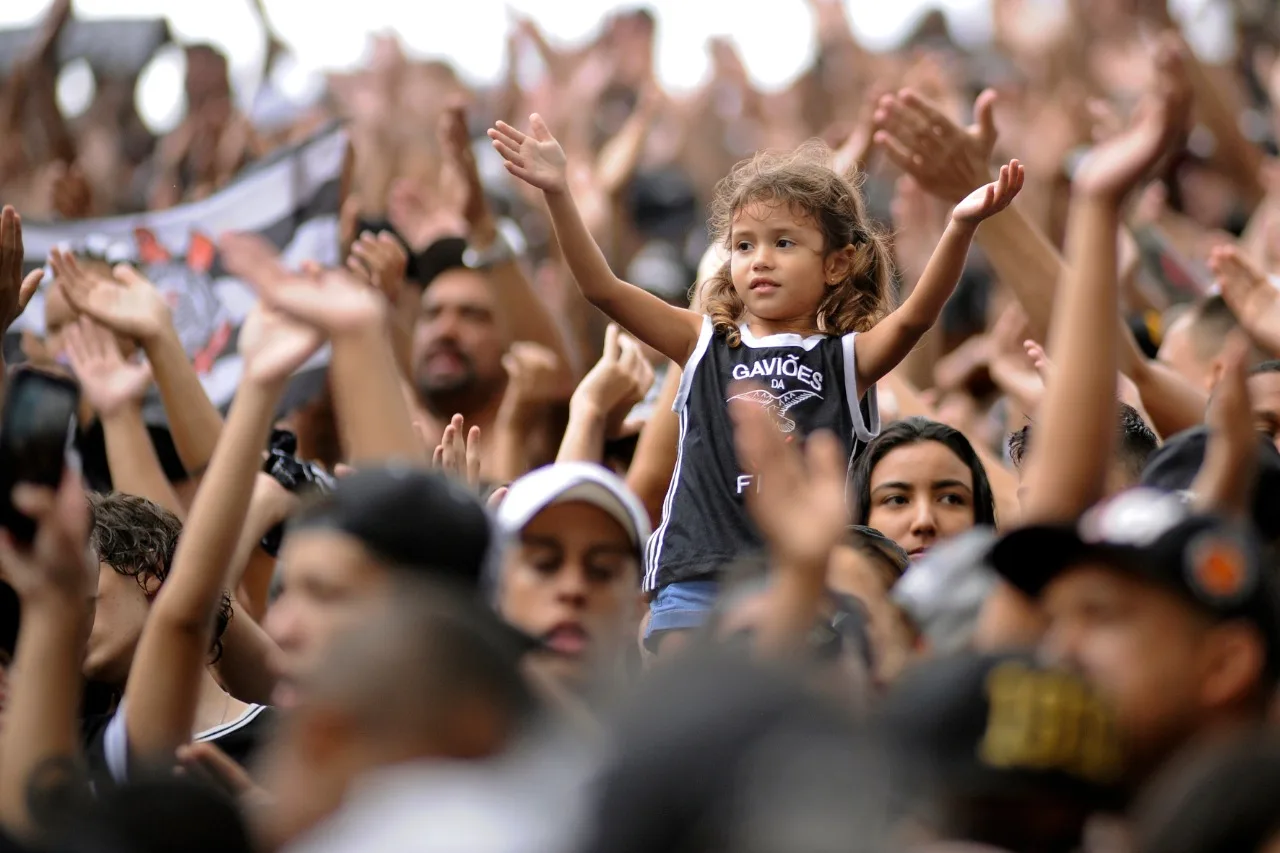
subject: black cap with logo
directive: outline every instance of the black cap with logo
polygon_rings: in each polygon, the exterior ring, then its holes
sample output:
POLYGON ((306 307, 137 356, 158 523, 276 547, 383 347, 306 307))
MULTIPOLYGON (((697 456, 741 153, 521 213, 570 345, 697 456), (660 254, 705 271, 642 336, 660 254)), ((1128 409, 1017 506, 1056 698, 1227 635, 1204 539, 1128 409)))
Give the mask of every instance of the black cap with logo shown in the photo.
POLYGON ((1218 621, 1241 620, 1254 624, 1264 640, 1267 655, 1266 668, 1272 680, 1280 680, 1280 585, 1264 560, 1260 543, 1247 527, 1214 515, 1198 514, 1178 495, 1134 488, 1087 512, 1077 527, 1033 526, 1014 531, 997 542, 990 553, 991 566, 1010 584, 1034 598, 1054 579, 1072 567, 1092 561, 1166 587, 1218 621))
MULTIPOLYGON (((1184 492, 1190 489, 1203 463, 1209 438, 1209 429, 1203 425, 1189 429, 1171 437, 1149 458, 1141 476, 1141 485, 1167 491, 1184 492)), ((1266 541, 1273 542, 1280 539, 1280 452, 1270 440, 1260 436, 1258 454, 1254 468, 1256 479, 1251 502, 1251 517, 1253 523, 1266 541)))
MULTIPOLYGON (((485 600, 484 582, 495 575, 490 564, 500 558, 499 538, 488 513, 476 495, 460 483, 440 473, 404 464, 392 464, 360 470, 338 480, 332 492, 318 496, 290 523, 290 531, 324 527, 351 536, 389 568, 455 587, 472 604, 479 604, 487 614, 493 614, 485 600)), ((503 630, 520 648, 535 648, 539 643, 502 621, 503 630)))

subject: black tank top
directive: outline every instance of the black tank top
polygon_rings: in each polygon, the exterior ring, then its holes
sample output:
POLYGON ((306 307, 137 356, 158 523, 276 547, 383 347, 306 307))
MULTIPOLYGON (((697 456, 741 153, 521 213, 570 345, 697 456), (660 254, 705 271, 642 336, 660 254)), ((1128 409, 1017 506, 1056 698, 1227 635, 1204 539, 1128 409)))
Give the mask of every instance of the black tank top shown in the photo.
POLYGON ((669 489, 664 501, 662 522, 649 541, 646 553, 645 591, 651 592, 676 582, 714 579, 725 564, 743 554, 759 550, 763 544, 743 502, 747 490, 757 487, 737 463, 727 401, 734 396, 729 387, 738 380, 748 380, 762 387, 745 393, 744 398, 768 409, 787 438, 798 440, 817 429, 829 429, 845 441, 850 461, 880 430, 875 385, 862 394, 856 386, 854 332, 843 336, 781 334, 757 339, 743 325, 741 346, 731 347, 714 331, 710 317, 704 317, 698 343, 685 368, 673 408, 679 418, 678 455, 669 489))

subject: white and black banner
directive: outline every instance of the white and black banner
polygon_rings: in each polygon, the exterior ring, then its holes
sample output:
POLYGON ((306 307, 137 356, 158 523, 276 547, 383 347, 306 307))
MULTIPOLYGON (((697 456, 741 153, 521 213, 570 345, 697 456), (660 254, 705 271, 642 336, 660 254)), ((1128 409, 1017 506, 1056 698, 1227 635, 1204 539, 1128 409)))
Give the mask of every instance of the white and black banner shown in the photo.
MULTIPOLYGON (((256 231, 279 248, 285 265, 295 268, 306 259, 331 267, 339 262, 338 213, 348 136, 336 125, 249 168, 219 192, 203 200, 156 212, 63 222, 23 221, 25 263, 30 269, 44 264, 51 248, 91 253, 114 263, 132 263, 161 290, 172 310, 175 326, 211 400, 222 409, 228 405, 238 385, 243 366, 235 347, 238 329, 256 299, 250 287, 223 271, 216 249, 217 238, 226 231, 256 231)), ((45 289, 53 283, 48 273, 42 287, 3 343, 11 364, 21 360, 20 333, 45 333, 45 289)), ((285 404, 302 401, 319 390, 328 356, 327 347, 299 370, 285 404)), ((166 421, 155 394, 145 409, 149 423, 161 425, 166 421)))

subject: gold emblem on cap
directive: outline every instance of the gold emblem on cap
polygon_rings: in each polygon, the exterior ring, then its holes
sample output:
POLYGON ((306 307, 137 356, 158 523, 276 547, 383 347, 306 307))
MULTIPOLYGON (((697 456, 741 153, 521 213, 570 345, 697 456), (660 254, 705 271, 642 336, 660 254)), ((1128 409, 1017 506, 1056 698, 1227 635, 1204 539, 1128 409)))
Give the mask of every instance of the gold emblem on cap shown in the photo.
POLYGON ((1012 770, 1059 771, 1097 783, 1109 783, 1119 776, 1121 756, 1117 731, 1112 716, 1080 680, 1066 673, 1033 669, 1020 662, 1010 661, 994 667, 986 679, 989 712, 986 730, 978 748, 979 758, 989 767, 1012 770))

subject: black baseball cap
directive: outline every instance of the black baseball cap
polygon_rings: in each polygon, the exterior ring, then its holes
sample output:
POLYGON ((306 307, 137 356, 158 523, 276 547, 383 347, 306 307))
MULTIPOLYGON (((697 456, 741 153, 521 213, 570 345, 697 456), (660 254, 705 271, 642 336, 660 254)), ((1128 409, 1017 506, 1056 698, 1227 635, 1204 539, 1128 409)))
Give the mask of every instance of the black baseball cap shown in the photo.
POLYGON ((312 501, 291 524, 291 529, 322 527, 338 530, 355 538, 376 557, 398 568, 429 574, 470 586, 477 586, 497 540, 484 505, 465 486, 442 474, 408 465, 389 465, 361 469, 338 480, 333 491, 312 501))
POLYGON ((910 798, 922 795, 1013 801, 1038 797, 1059 800, 1090 810, 1110 810, 1123 805, 1124 751, 1112 709, 1078 674, 1041 664, 1026 652, 982 654, 967 653, 934 659, 908 670, 891 691, 873 719, 870 730, 874 742, 887 751, 903 794, 910 798))
MULTIPOLYGON (((1141 485, 1166 491, 1183 492, 1190 490, 1203 463, 1210 434, 1209 428, 1201 425, 1172 436, 1150 457, 1141 475, 1141 485)), ((1255 466, 1256 478, 1251 507, 1252 522, 1266 542, 1280 541, 1280 453, 1272 442, 1263 436, 1259 436, 1259 446, 1255 466)))
POLYGON ((1267 657, 1266 668, 1272 680, 1280 680, 1280 585, 1264 559, 1261 545, 1248 527, 1214 515, 1198 514, 1178 495, 1140 488, 1125 492, 1086 513, 1077 527, 1033 526, 1016 530, 995 543, 990 555, 990 564, 1007 582, 1031 597, 1037 597, 1052 580, 1080 563, 1095 562, 1144 579, 1177 593, 1191 605, 1220 621, 1243 620, 1253 624, 1263 637, 1267 657))
MULTIPOLYGON (((354 538, 376 558, 388 564, 389 569, 453 587, 471 602, 485 601, 484 582, 495 574, 491 567, 500 557, 499 537, 480 498, 461 483, 441 473, 405 464, 396 463, 361 469, 338 480, 332 492, 318 495, 290 523, 289 531, 323 528, 338 531, 354 538)), ((504 628, 523 649, 537 646, 537 642, 503 622, 504 628)))

